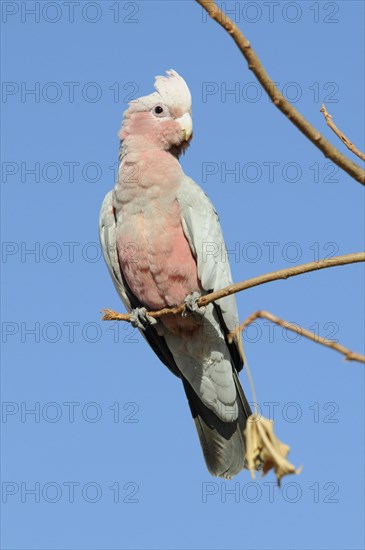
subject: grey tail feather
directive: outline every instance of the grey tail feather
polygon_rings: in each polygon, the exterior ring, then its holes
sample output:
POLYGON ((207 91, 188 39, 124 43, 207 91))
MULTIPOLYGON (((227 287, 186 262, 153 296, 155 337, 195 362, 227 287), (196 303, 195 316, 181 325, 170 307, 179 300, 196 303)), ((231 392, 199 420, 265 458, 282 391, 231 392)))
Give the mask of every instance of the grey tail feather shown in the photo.
POLYGON ((247 419, 252 413, 238 378, 236 371, 233 366, 233 374, 237 392, 237 400, 239 412, 237 420, 224 422, 219 418, 207 407, 202 402, 186 379, 182 378, 184 387, 189 403, 191 411, 198 433, 204 456, 207 467, 212 475, 224 478, 229 479, 239 473, 245 466, 245 441, 243 432, 246 426, 247 419))

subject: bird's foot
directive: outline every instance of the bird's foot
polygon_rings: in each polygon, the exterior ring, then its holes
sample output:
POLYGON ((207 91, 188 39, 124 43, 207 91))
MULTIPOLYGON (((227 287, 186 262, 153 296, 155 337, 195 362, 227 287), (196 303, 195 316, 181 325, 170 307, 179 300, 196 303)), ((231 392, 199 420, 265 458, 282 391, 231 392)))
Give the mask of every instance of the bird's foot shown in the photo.
POLYGON ((182 317, 186 317, 190 314, 193 314, 198 316, 202 316, 205 314, 206 308, 205 306, 199 307, 197 302, 201 296, 200 292, 195 291, 191 294, 187 296, 184 300, 185 307, 182 313, 182 317))
POLYGON ((131 324, 133 327, 138 328, 143 331, 149 326, 155 325, 158 321, 156 319, 147 314, 147 310, 144 306, 140 308, 136 308, 132 310, 130 314, 131 324))

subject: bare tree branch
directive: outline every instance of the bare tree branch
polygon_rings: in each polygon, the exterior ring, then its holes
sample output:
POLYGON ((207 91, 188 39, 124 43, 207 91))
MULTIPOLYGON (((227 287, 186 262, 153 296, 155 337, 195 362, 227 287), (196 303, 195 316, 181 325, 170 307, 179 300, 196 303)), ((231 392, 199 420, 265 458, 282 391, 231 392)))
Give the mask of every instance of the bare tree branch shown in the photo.
POLYGON ((320 110, 323 114, 327 124, 346 146, 350 150, 361 159, 365 162, 365 154, 360 151, 337 127, 334 123, 332 119, 333 117, 328 112, 326 108, 324 102, 320 110))
MULTIPOLYGON (((300 265, 261 275, 248 280, 233 284, 218 291, 212 292, 203 296, 198 299, 197 303, 199 307, 205 306, 212 302, 235 293, 269 282, 282 279, 286 279, 290 277, 326 268, 343 265, 361 262, 365 262, 365 252, 359 252, 325 259, 300 265)), ((185 308, 185 304, 181 304, 172 308, 164 308, 158 311, 152 312, 148 312, 148 315, 154 318, 158 318, 164 315, 171 314, 178 314, 183 312, 185 308)), ((130 314, 121 314, 109 309, 103 309, 103 320, 113 320, 130 322, 130 314)))
POLYGON ((230 333, 229 338, 230 342, 238 334, 245 330, 252 322, 259 318, 264 318, 288 330, 290 330, 315 342, 323 345, 335 350, 344 355, 345 359, 349 361, 355 361, 365 363, 365 356, 359 353, 353 352, 344 346, 334 341, 328 340, 293 323, 284 320, 274 315, 267 311, 259 310, 250 315, 247 319, 242 322, 238 328, 230 333))
POLYGON ((210 0, 196 0, 207 12, 211 18, 215 20, 229 33, 248 62, 248 67, 254 74, 276 106, 315 146, 321 150, 325 157, 329 158, 343 170, 360 183, 365 185, 365 171, 359 166, 345 156, 337 149, 288 102, 275 85, 262 65, 257 55, 251 47, 250 43, 238 28, 227 15, 218 8, 214 1, 210 0))

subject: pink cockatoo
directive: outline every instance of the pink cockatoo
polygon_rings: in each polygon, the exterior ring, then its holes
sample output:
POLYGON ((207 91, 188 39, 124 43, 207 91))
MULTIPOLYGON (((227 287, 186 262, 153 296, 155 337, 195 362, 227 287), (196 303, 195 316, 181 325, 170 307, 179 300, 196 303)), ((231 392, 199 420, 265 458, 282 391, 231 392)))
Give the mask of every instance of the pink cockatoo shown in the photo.
POLYGON ((178 159, 187 146, 192 135, 191 94, 183 78, 171 69, 165 77, 156 77, 154 93, 131 102, 125 113, 119 136, 121 141, 117 182, 113 190, 106 195, 100 213, 100 238, 104 257, 117 290, 133 321, 163 363, 182 381, 199 436, 207 466, 212 475, 230 479, 245 467, 245 447, 244 430, 251 411, 236 374, 243 368, 237 341, 229 343, 226 335, 238 325, 236 301, 234 295, 219 300, 203 308, 197 306, 197 297, 231 284, 231 274, 218 216, 209 199, 198 185, 184 173, 178 159), (186 307, 183 316, 164 316, 156 320, 147 315, 147 311, 176 306, 185 301, 186 307), (211 254, 212 249, 220 253, 211 254))

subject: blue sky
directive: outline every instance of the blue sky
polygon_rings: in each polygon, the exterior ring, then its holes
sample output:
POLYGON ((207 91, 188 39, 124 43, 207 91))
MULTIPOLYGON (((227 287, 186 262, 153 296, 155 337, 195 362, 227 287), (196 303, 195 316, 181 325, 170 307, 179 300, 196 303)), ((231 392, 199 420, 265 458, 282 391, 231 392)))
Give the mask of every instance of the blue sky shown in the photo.
MULTIPOLYGON (((270 104, 229 36, 205 16, 194 1, 104 2, 2 2, 2 292, 2 549, 306 549, 363 549, 364 455, 364 365, 344 362, 339 354, 259 321, 243 337, 262 413, 275 419, 276 434, 291 446, 290 461, 304 467, 300 476, 284 478, 282 490, 275 487, 273 474, 252 480, 246 471, 228 483, 209 476, 181 384, 159 361, 137 332, 126 325, 101 322, 100 309, 108 307, 124 311, 99 253, 97 226, 100 206, 106 192, 113 187, 118 150, 117 132, 128 100, 152 92, 154 77, 172 67, 186 79, 193 96, 194 141, 182 160, 183 169, 205 189, 218 210, 229 250, 234 281, 327 256, 363 250, 364 232, 363 188, 329 161, 270 104)), ((303 2, 225 2, 275 82, 303 114, 344 153, 348 152, 326 126, 319 110, 323 100, 336 123, 360 149, 364 149, 363 2, 303 2)), ((262 308, 360 352, 363 348, 364 270, 360 264, 332 269, 258 287, 237 295, 240 319, 262 308)), ((241 380, 249 395, 246 375, 241 380)))

